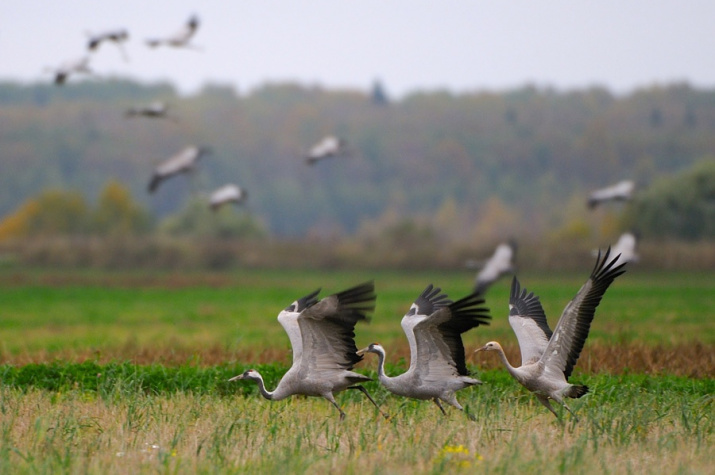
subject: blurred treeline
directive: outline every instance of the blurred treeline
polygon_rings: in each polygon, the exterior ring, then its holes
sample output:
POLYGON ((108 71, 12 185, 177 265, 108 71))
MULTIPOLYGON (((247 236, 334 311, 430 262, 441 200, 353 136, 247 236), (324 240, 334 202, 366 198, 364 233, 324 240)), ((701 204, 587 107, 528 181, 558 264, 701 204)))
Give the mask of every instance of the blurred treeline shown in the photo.
MULTIPOLYGON (((442 91, 411 94, 397 101, 375 101, 370 91, 333 90, 289 84, 268 85, 241 95, 229 86, 209 85, 194 95, 182 96, 169 84, 144 85, 123 79, 64 85, 0 83, 0 240, 26 258, 52 261, 54 252, 84 255, 76 260, 90 262, 107 250, 96 244, 101 237, 125 247, 113 254, 126 264, 135 253, 170 262, 200 242, 212 242, 192 262, 257 264, 295 254, 330 265, 355 258, 362 263, 428 265, 432 262, 455 263, 466 256, 488 251, 499 240, 512 237, 527 248, 573 249, 574 254, 613 242, 622 230, 636 230, 646 243, 668 243, 712 256, 715 214, 715 90, 696 89, 684 84, 647 88, 619 97, 602 88, 563 92, 529 86, 510 91, 457 94, 442 91), (214 153, 200 162, 198 174, 170 179, 152 196, 145 190, 154 166, 190 144, 211 146, 214 153), (638 191, 632 204, 616 204, 590 211, 584 206, 589 192, 624 179, 635 179, 638 191), (350 156, 307 166, 300 155, 329 132, 344 137, 355 152, 350 156), (203 194, 230 181, 249 191, 246 207, 208 211, 203 194), (125 109, 157 100, 169 102, 171 119, 124 118, 125 109)), ((702 259, 695 255, 684 259, 702 266, 702 259)))

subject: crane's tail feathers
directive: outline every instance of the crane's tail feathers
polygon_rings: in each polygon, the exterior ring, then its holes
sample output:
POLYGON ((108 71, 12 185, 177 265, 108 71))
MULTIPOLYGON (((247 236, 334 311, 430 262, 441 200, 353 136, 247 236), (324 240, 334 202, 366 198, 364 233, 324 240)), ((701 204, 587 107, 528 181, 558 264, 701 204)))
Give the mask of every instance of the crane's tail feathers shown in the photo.
POLYGON ((579 398, 583 396, 589 392, 589 388, 584 385, 573 385, 568 388, 568 390, 563 394, 567 397, 572 398, 579 398))

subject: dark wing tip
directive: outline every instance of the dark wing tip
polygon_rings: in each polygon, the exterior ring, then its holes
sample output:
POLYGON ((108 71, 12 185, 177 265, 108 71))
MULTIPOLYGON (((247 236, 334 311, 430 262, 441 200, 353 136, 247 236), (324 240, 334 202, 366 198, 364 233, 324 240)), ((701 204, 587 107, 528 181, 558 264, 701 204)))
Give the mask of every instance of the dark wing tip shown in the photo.
POLYGON ((297 300, 298 305, 296 311, 300 312, 314 305, 318 302, 317 296, 320 292, 322 288, 318 288, 318 289, 307 295, 297 300))
POLYGON ((432 286, 434 285, 430 283, 414 302, 418 309, 419 314, 424 315, 430 315, 439 309, 449 305, 453 302, 448 298, 447 294, 441 293, 442 292, 441 288, 432 286))
POLYGON ((334 294, 338 301, 339 311, 344 312, 353 313, 361 319, 367 319, 367 313, 374 312, 376 297, 374 286, 374 281, 371 280, 334 294))

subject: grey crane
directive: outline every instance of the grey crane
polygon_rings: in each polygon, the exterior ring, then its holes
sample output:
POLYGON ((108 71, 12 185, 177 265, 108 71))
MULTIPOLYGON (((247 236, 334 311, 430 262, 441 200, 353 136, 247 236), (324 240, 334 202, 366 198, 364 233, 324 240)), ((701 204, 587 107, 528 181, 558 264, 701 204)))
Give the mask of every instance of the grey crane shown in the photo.
MULTIPOLYGON (((638 239, 635 233, 631 232, 624 232, 619 237, 616 243, 612 247, 612 255, 620 255, 618 262, 620 263, 637 262, 641 259, 636 250, 637 240, 638 239)), ((592 252, 595 257, 599 251, 597 249, 592 252)))
POLYGON ((305 157, 307 165, 312 165, 321 160, 334 157, 342 156, 346 156, 350 154, 346 140, 332 135, 326 136, 313 146, 309 150, 305 157))
POLYGON ((66 61, 56 68, 46 68, 54 74, 54 83, 57 85, 63 85, 71 74, 92 74, 93 72, 89 66, 89 57, 84 56, 82 57, 66 61))
MULTIPOLYGON (((490 323, 489 309, 482 306, 485 302, 481 294, 473 293, 460 300, 453 302, 437 288, 430 284, 413 303, 401 323, 410 345, 410 365, 406 373, 391 378, 384 373, 385 350, 379 343, 372 343, 357 354, 373 353, 378 355, 378 379, 383 386, 396 395, 422 400, 432 400, 446 416, 441 400, 462 411, 465 411, 456 398, 455 392, 470 386, 481 384, 479 380, 471 377, 465 362, 465 353, 461 335, 472 328, 490 323)), ((471 420, 475 418, 467 413, 471 420)))
POLYGON ((212 210, 216 211, 224 205, 229 203, 242 204, 247 198, 247 192, 240 187, 234 184, 228 184, 219 188, 212 192, 209 198, 209 205, 212 210))
POLYGON ((499 244, 496 248, 493 254, 485 263, 475 279, 474 291, 483 294, 493 283, 506 274, 513 273, 515 269, 514 260, 516 253, 517 245, 515 241, 512 240, 499 244))
POLYGON ((154 101, 146 105, 131 107, 125 113, 125 117, 130 118, 136 117, 157 118, 170 118, 168 115, 169 106, 166 102, 160 101, 154 101))
POLYGON ((176 48, 196 48, 189 43, 197 31, 199 24, 199 20, 196 15, 192 15, 184 25, 179 30, 172 34, 162 38, 150 39, 146 41, 147 45, 153 48, 164 45, 176 48))
POLYGON ((149 193, 154 193, 160 184, 164 181, 174 176, 184 173, 190 173, 194 170, 199 159, 205 155, 212 152, 209 147, 203 147, 189 146, 170 158, 159 164, 155 169, 149 182, 148 189, 149 193))
POLYGON ((103 42, 111 42, 117 45, 125 61, 127 58, 126 54, 121 44, 125 42, 129 39, 129 32, 125 29, 117 29, 115 30, 110 30, 95 34, 88 34, 89 37, 87 47, 90 52, 96 51, 103 42))
POLYGON ((587 206, 592 209, 601 204, 612 201, 627 201, 631 199, 635 188, 635 183, 631 180, 623 180, 610 186, 593 191, 589 196, 587 206))
POLYGON ((367 282, 317 301, 319 289, 294 302, 279 314, 278 319, 290 338, 293 354, 293 364, 280 381, 274 391, 268 391, 259 372, 254 369, 249 369, 240 375, 233 377, 228 381, 251 380, 256 382, 263 397, 270 400, 281 400, 293 395, 324 397, 339 411, 341 420, 345 419, 345 413, 336 402, 333 394, 346 389, 356 389, 365 394, 384 416, 388 417, 360 384, 372 379, 352 371, 355 364, 362 360, 362 356, 358 355, 354 340, 354 328, 357 322, 367 320, 367 313, 374 311, 376 297, 373 282, 367 282))
POLYGON ((568 380, 584 346, 597 307, 607 289, 616 277, 625 272, 623 264, 617 265, 618 255, 609 261, 610 247, 601 260, 600 251, 590 277, 566 306, 554 331, 549 328, 545 314, 538 297, 522 288, 515 276, 512 282, 509 306, 509 322, 517 337, 519 343, 522 359, 521 367, 514 367, 509 363, 500 344, 494 340, 475 351, 496 351, 510 374, 522 385, 535 394, 538 400, 558 418, 559 417, 548 399, 553 399, 570 412, 578 422, 578 419, 565 402, 563 398, 580 398, 588 392, 588 386, 571 384, 568 380))

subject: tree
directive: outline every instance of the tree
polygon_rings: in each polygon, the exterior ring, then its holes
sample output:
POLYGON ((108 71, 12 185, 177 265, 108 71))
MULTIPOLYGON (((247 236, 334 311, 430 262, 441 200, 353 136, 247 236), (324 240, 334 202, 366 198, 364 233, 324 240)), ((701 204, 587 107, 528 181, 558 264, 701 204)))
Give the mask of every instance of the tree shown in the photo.
POLYGON ((662 179, 643 192, 633 203, 624 218, 626 225, 641 232, 643 236, 680 238, 686 240, 715 239, 715 160, 709 156, 685 171, 672 177, 662 179))
POLYGON ((92 214, 92 230, 101 235, 126 235, 139 234, 145 232, 149 229, 150 221, 148 214, 140 205, 133 200, 128 190, 117 181, 110 180, 102 191, 96 208, 92 214))

